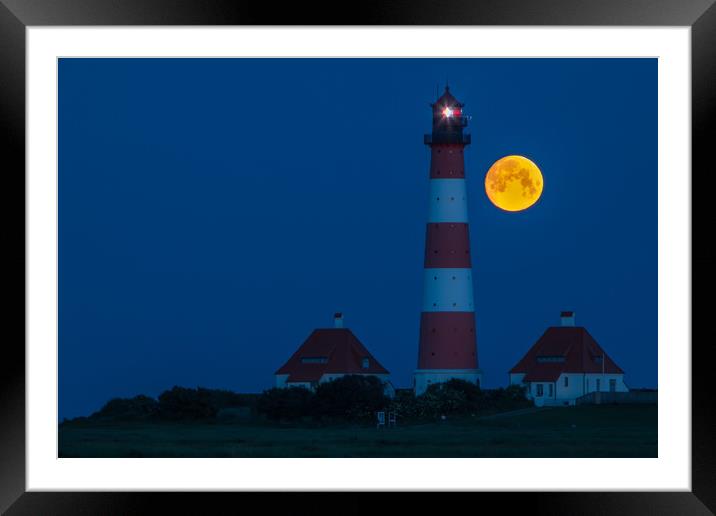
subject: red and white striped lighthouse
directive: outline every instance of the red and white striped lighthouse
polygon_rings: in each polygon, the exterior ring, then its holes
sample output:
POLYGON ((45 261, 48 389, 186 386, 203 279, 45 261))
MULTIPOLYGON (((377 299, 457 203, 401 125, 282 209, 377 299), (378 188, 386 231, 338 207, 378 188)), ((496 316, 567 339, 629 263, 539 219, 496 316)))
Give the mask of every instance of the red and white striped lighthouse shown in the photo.
POLYGON ((482 372, 478 368, 472 275, 464 160, 464 149, 471 141, 470 134, 462 134, 468 120, 462 111, 463 105, 450 92, 447 86, 444 93, 432 106, 433 118, 431 135, 425 135, 424 143, 431 148, 429 207, 425 246, 423 307, 421 316, 418 366, 414 376, 415 394, 421 394, 432 384, 456 378, 479 384, 482 372))

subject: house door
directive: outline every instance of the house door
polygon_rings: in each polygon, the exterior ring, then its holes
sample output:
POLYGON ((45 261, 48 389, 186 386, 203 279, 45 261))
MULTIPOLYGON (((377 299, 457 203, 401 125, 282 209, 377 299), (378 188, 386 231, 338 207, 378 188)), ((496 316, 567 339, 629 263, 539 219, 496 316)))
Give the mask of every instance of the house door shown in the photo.
POLYGON ((615 392, 616 390, 616 380, 614 379, 610 379, 609 382, 609 391, 611 392, 615 392))

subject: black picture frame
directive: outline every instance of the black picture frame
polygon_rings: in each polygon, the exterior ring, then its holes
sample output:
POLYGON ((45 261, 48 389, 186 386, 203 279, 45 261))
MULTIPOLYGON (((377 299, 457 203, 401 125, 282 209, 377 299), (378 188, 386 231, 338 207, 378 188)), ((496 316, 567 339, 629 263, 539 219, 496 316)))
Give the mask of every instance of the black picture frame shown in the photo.
MULTIPOLYGON (((0 0, 0 141, 5 199, 22 199, 17 207, 8 202, 4 230, 14 269, 24 268, 25 254, 25 29, 29 26, 146 25, 470 25, 691 26, 692 120, 692 278, 692 298, 692 490, 688 492, 490 493, 451 494, 476 510, 496 504, 510 507, 509 513, 525 510, 538 514, 709 514, 716 511, 716 465, 714 389, 709 368, 714 362, 714 338, 703 330, 709 309, 708 302, 694 302, 700 294, 706 301, 713 290, 716 260, 708 242, 713 218, 706 210, 707 182, 716 124, 716 0, 468 0, 392 2, 365 1, 357 3, 307 4, 300 1, 280 6, 267 2, 239 2, 227 0, 0 0), (696 241, 696 232, 706 233, 706 238, 696 241)), ((254 500, 242 500, 239 507, 236 497, 256 498, 256 493, 114 493, 25 492, 25 302, 15 301, 6 315, 11 325, 6 327, 0 371, 0 509, 8 514, 125 514, 164 512, 173 506, 173 513, 212 514, 232 513, 254 505, 254 500), (8 327, 21 327, 19 336, 9 337, 8 327)), ((352 494, 348 512, 371 510, 376 506, 370 495, 352 494)), ((306 500, 323 494, 301 493, 303 507, 315 512, 324 502, 306 500)), ((407 499, 424 507, 424 497, 412 495, 407 499)), ((277 503, 276 494, 271 494, 271 504, 277 503)), ((25 300, 25 285, 19 298, 25 300)))

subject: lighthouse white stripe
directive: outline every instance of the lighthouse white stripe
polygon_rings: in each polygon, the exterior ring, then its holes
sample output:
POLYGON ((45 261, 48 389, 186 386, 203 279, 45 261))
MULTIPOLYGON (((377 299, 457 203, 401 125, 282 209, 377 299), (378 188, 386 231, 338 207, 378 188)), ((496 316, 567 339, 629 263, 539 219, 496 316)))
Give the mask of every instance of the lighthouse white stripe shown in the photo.
POLYGON ((429 268, 424 270, 424 285, 423 312, 474 311, 472 270, 468 268, 429 268))
POLYGON ((429 213, 428 222, 440 223, 441 222, 453 222, 464 223, 468 222, 466 184, 464 179, 431 179, 430 184, 429 213))

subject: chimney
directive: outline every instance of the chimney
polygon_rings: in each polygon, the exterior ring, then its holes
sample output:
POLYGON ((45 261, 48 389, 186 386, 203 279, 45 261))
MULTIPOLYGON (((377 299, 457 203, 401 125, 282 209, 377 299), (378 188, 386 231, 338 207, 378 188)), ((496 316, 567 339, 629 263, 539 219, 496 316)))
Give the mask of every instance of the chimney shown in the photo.
POLYGON ((343 328, 343 314, 340 312, 336 312, 334 315, 334 327, 337 328, 343 328))
POLYGON ((571 327, 575 326, 575 315, 573 311, 561 311, 561 323, 562 327, 571 327))

